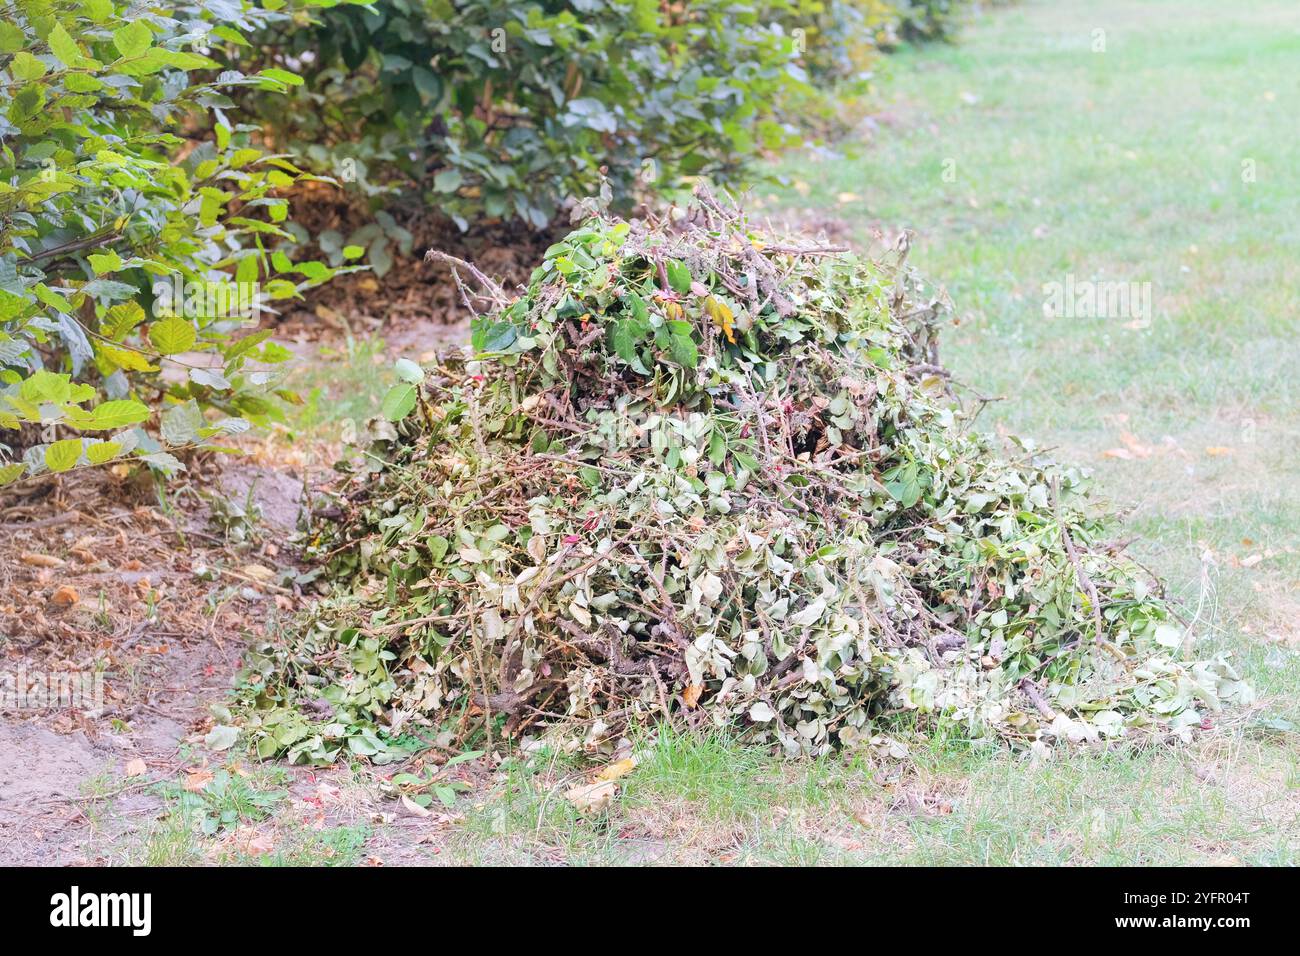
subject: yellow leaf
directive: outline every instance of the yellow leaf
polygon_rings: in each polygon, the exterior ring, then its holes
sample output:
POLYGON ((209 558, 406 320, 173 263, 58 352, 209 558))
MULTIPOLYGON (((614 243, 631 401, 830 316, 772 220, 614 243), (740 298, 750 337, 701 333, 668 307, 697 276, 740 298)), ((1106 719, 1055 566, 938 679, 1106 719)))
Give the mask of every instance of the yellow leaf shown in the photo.
POLYGON ((610 764, 601 770, 596 776, 596 781, 607 782, 612 782, 631 772, 637 764, 635 757, 628 757, 610 764))
POLYGON ((736 343, 734 332, 734 315, 727 305, 711 295, 704 300, 704 309, 715 324, 721 329, 728 341, 732 344, 736 343))
POLYGON ((113 366, 130 371, 157 371, 157 366, 151 364, 146 357, 139 352, 131 349, 112 346, 99 342, 96 347, 98 352, 102 358, 113 366))

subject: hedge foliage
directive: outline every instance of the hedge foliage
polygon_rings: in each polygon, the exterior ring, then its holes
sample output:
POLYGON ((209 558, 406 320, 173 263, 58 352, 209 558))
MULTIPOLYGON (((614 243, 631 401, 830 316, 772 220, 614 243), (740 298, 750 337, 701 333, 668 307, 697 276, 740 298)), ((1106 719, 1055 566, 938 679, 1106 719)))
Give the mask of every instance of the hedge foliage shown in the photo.
POLYGON ((278 245, 292 239, 282 226, 289 209, 279 192, 301 180, 304 172, 283 156, 270 155, 253 143, 253 129, 231 112, 235 88, 275 95, 302 81, 287 70, 268 69, 251 75, 223 68, 218 49, 246 43, 243 32, 270 22, 277 15, 247 3, 138 4, 101 0, 14 0, 0 29, 0 389, 0 439, 26 448, 21 458, 0 464, 0 483, 134 455, 166 474, 181 466, 171 450, 243 430, 277 413, 274 378, 267 369, 290 355, 261 331, 242 334, 263 309, 331 276, 334 270, 320 263, 294 264, 278 245), (209 406, 221 410, 219 421, 204 417, 209 406))
POLYGON ((0 484, 134 455, 166 475, 182 466, 171 452, 266 422, 291 395, 277 388, 273 367, 290 355, 257 326, 262 313, 370 257, 378 271, 385 243, 412 241, 381 206, 412 196, 463 227, 486 216, 546 227, 569 198, 607 189, 619 208, 638 195, 667 191, 691 176, 735 183, 758 154, 800 141, 802 123, 830 105, 827 90, 863 80, 875 49, 899 35, 934 36, 943 31, 906 25, 947 21, 951 3, 886 0, 567 0, 378 0, 370 5, 328 0, 208 0, 164 4, 96 0, 11 0, 0 28, 0 484), (300 182, 325 176, 372 196, 377 218, 358 237, 320 250, 328 261, 293 261, 296 239, 285 193, 300 182))
MULTIPOLYGON (((807 84, 794 58, 792 41, 774 15, 792 6, 783 0, 761 4, 739 0, 704 0, 662 11, 654 0, 575 0, 571 3, 501 3, 488 0, 385 0, 372 8, 340 7, 324 11, 309 25, 283 23, 260 36, 258 46, 267 63, 302 64, 307 82, 291 94, 293 123, 279 132, 314 168, 351 181, 370 194, 409 186, 464 227, 479 216, 515 218, 539 228, 552 221, 565 197, 591 192, 605 167, 615 196, 630 196, 637 184, 667 184, 684 173, 734 181, 749 156, 793 141, 792 131, 772 110, 784 95, 807 84)), ((282 103, 261 102, 264 120, 283 115, 282 103)))
POLYGON ((605 173, 617 206, 626 209, 634 197, 680 186, 684 177, 705 176, 725 185, 745 180, 760 152, 799 143, 809 121, 834 113, 833 91, 865 81, 879 48, 946 34, 957 0, 693 0, 687 3, 632 0, 504 3, 479 0, 383 0, 367 7, 341 6, 274 25, 257 38, 258 65, 277 64, 302 70, 307 83, 290 92, 292 107, 264 98, 251 106, 312 169, 348 181, 369 197, 399 191, 451 216, 463 229, 478 217, 516 219, 539 228, 551 223, 567 197, 592 194, 605 173))

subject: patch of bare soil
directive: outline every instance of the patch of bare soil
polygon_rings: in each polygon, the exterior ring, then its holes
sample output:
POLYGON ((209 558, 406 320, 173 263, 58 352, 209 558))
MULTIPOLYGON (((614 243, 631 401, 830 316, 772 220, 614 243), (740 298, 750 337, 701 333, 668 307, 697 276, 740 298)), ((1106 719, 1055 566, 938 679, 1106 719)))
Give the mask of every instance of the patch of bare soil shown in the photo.
MULTIPOLYGON (((222 703, 236 680, 245 646, 309 599, 292 580, 300 568, 289 542, 318 475, 299 458, 277 457, 251 445, 248 457, 190 461, 190 481, 169 483, 165 508, 148 482, 137 484, 102 470, 81 472, 0 496, 0 783, 0 865, 104 865, 122 861, 125 847, 139 848, 168 812, 158 784, 180 787, 208 780, 216 768, 248 766, 240 751, 209 752, 203 739, 216 723, 209 705, 222 703), (53 675, 84 692, 76 699, 47 702, 30 692, 53 675), (102 697, 89 691, 100 674, 102 697)), ((439 844, 456 816, 409 807, 380 795, 382 780, 397 768, 355 777, 345 768, 288 768, 288 795, 267 821, 197 843, 212 862, 249 860, 281 851, 295 839, 334 827, 363 825, 371 835, 360 860, 373 866, 436 862, 439 844)), ((319 847, 312 863, 329 858, 319 847)))
POLYGON ((169 491, 171 507, 165 510, 148 489, 102 471, 90 471, 8 493, 0 502, 0 669, 5 693, 0 702, 0 863, 92 863, 85 849, 95 830, 97 801, 118 796, 117 812, 145 813, 157 800, 137 800, 150 784, 177 771, 181 742, 200 740, 212 723, 205 707, 228 691, 247 637, 263 632, 266 622, 296 606, 301 595, 275 582, 277 571, 290 563, 277 544, 295 526, 303 481, 290 474, 255 467, 194 463, 195 472, 209 471, 207 485, 243 498, 250 487, 265 528, 262 537, 241 545, 230 543, 195 484, 169 491))
MULTIPOLYGON (((466 321, 466 313, 447 265, 424 261, 428 249, 437 249, 473 262, 507 288, 524 283, 560 230, 534 231, 513 221, 487 220, 474 223, 468 232, 461 232, 453 222, 426 208, 398 205, 389 210, 397 227, 408 235, 389 231, 386 249, 393 262, 384 274, 369 270, 341 276, 310 292, 305 301, 281 315, 282 334, 296 339, 304 330, 316 334, 365 329, 391 338, 394 332, 411 326, 447 324, 466 321), (409 252, 400 248, 409 235, 409 252)), ((375 215, 350 195, 328 184, 310 183, 291 198, 294 221, 314 237, 331 230, 346 241, 355 231, 375 222, 375 215)), ((375 265, 368 256, 359 262, 375 265)))

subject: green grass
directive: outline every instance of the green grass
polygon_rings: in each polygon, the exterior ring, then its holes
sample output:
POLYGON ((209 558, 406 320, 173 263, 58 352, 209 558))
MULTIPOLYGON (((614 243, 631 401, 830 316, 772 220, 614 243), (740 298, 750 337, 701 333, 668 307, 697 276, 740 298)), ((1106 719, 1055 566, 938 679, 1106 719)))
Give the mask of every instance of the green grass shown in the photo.
POLYGON ((1300 10, 1281 0, 1257 0, 1228 7, 1205 0, 1034 2, 989 14, 958 47, 909 53, 896 62, 887 113, 893 123, 853 159, 793 158, 782 169, 797 187, 774 196, 777 207, 842 218, 864 245, 875 231, 914 230, 911 262, 945 286, 957 306, 958 324, 947 337, 945 357, 961 380, 1000 398, 984 421, 1031 435, 1066 458, 1095 468, 1102 497, 1130 514, 1134 551, 1167 577, 1177 597, 1208 614, 1206 649, 1234 649, 1259 687, 1293 717, 1297 712, 1290 692, 1300 675, 1300 495, 1300 389, 1300 144, 1293 119, 1300 109, 1300 10), (1067 277, 1152 283, 1154 314, 1148 328, 1132 328, 1124 318, 1052 318, 1043 316, 1044 285, 1067 277), (1125 431, 1147 456, 1125 459, 1105 455, 1125 446, 1125 431), (1096 30, 1104 31, 1105 52, 1091 49, 1096 30), (1254 182, 1242 181, 1246 161, 1254 162, 1254 182))
POLYGON ((295 363, 286 385, 301 396, 303 403, 290 412, 290 425, 297 438, 336 440, 344 423, 351 420, 357 427, 378 412, 383 395, 396 379, 384 341, 378 338, 356 339, 349 333, 340 345, 320 346, 314 360, 295 363))
POLYGON ((213 768, 201 789, 186 790, 184 775, 158 784, 152 789, 164 804, 144 827, 124 829, 108 846, 108 855, 114 862, 135 866, 190 866, 213 865, 260 866, 355 866, 373 829, 363 822, 313 828, 289 811, 288 771, 266 764, 249 769, 233 764, 213 768))
MULTIPOLYGON (((837 157, 817 150, 780 163, 788 188, 759 190, 764 213, 814 222, 837 219, 864 248, 907 228, 914 232, 910 260, 949 291, 959 319, 946 338, 945 359, 963 382, 1002 399, 985 411, 982 427, 1010 427, 1095 470, 1102 501, 1124 512, 1133 552, 1168 580, 1173 594, 1200 615, 1203 652, 1231 649, 1265 700, 1263 715, 1300 720, 1294 689, 1300 676, 1300 338, 1300 71, 1300 10, 1289 0, 1217 0, 1034 0, 981 17, 955 46, 909 51, 891 61, 879 131, 866 144, 837 157), (1043 285, 1076 280, 1151 282, 1154 308, 1150 326, 1135 329, 1126 318, 1046 318, 1043 285), (1126 434, 1143 455, 1109 458, 1126 434), (1093 52, 1094 30, 1105 30, 1105 52, 1093 52), (1244 160, 1254 160, 1255 182, 1242 182, 1244 160)), ((660 732, 608 811, 583 817, 562 793, 585 778, 573 759, 535 757, 512 766, 499 790, 470 812, 444 857, 459 862, 895 863, 928 864, 1294 864, 1300 861, 1300 753, 1295 732, 1275 734, 1255 725, 1226 727, 1188 747, 1056 753, 1039 763, 1001 749, 973 751, 959 741, 914 742, 906 760, 863 754, 788 763, 715 734, 660 732)))

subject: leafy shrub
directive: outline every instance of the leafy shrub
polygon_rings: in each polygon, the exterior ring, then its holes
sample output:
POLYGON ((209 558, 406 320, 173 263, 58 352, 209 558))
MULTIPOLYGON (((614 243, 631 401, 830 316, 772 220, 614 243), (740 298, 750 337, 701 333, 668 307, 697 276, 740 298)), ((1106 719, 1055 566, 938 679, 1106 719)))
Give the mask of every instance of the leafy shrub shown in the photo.
POLYGON ((776 117, 779 103, 794 88, 812 92, 794 58, 794 43, 777 21, 796 7, 785 0, 706 0, 669 6, 650 0, 575 0, 571 3, 474 0, 382 0, 367 8, 341 6, 272 26, 258 37, 255 62, 287 65, 302 72, 307 82, 292 92, 291 106, 266 103, 261 112, 281 142, 313 165, 374 195, 396 189, 412 191, 465 226, 478 217, 515 218, 539 228, 552 220, 566 197, 594 192, 603 166, 617 201, 629 201, 639 185, 669 189, 684 176, 705 175, 732 182, 759 150, 792 143, 796 132, 776 117))
POLYGON ((965 0, 898 0, 898 35, 908 42, 943 41, 951 39, 956 29, 961 9, 966 5, 965 0))
POLYGON ((821 0, 821 2, 802 2, 797 4, 789 28, 792 34, 797 30, 805 31, 800 37, 805 51, 802 60, 811 78, 821 82, 842 83, 861 79, 875 67, 880 50, 896 43, 897 7, 889 0, 821 0))
POLYGON ((276 194, 303 177, 296 165, 250 144, 252 129, 234 119, 229 91, 237 88, 282 94, 300 79, 281 69, 250 75, 222 69, 207 47, 243 44, 242 30, 267 24, 277 15, 246 2, 141 5, 110 0, 14 0, 0 26, 0 401, 0 429, 7 429, 10 444, 30 444, 21 460, 0 464, 0 483, 134 454, 166 474, 181 464, 167 450, 242 430, 277 413, 271 374, 251 366, 279 363, 289 356, 262 331, 241 334, 259 308, 328 278, 335 271, 321 263, 294 264, 277 245, 292 238, 282 227, 288 204, 276 194), (218 408, 226 417, 209 424, 204 409, 218 408), (144 429, 163 406, 157 435, 144 429))

